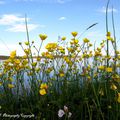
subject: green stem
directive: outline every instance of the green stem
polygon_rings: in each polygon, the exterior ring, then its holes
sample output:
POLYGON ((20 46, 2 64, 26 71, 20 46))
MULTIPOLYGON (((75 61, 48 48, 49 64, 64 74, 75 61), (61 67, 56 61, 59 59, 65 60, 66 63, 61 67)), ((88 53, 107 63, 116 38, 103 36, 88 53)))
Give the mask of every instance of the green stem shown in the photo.
MULTIPOLYGON (((108 0, 106 8, 106 32, 107 34, 109 30, 108 29, 108 9, 110 0, 108 0)), ((109 56, 109 41, 107 39, 107 56, 109 56)), ((107 58, 107 68, 109 65, 109 60, 107 58)))

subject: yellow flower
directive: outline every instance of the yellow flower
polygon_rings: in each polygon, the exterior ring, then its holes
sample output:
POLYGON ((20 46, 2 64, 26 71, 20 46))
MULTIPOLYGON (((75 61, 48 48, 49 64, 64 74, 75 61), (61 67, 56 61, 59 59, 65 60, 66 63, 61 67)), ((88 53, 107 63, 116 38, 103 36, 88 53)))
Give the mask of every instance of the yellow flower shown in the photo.
POLYGON ((104 92, 102 88, 101 88, 99 92, 100 95, 103 96, 104 96, 104 92))
POLYGON ((38 61, 42 60, 41 59, 38 55, 37 60, 38 61))
POLYGON ((10 58, 15 58, 16 56, 16 49, 14 52, 13 50, 10 54, 10 58))
POLYGON ((89 76, 87 76, 87 80, 90 81, 91 79, 91 77, 89 76))
POLYGON ((106 72, 112 72, 112 68, 111 67, 107 67, 106 70, 106 72))
POLYGON ((0 87, 2 84, 2 82, 0 82, 0 87))
POLYGON ((113 90, 116 90, 117 88, 118 87, 114 84, 112 84, 110 88, 113 90))
POLYGON ((8 84, 8 88, 13 88, 16 87, 12 84, 8 84))
POLYGON ((107 40, 108 40, 112 42, 114 42, 114 39, 112 37, 108 36, 107 35, 107 40))
POLYGON ((40 89, 47 89, 48 87, 49 86, 45 83, 43 83, 40 85, 40 89))
POLYGON ((45 48, 49 51, 51 51, 51 52, 55 50, 58 46, 57 43, 48 43, 45 48))
POLYGON ((90 43, 89 43, 89 47, 94 46, 90 43))
POLYGON ((120 82, 120 76, 117 74, 116 74, 112 76, 113 80, 117 81, 115 82, 120 82))
POLYGON ((32 65, 33 66, 35 67, 37 64, 37 62, 33 62, 32 65))
POLYGON ((45 34, 39 34, 39 36, 41 40, 45 40, 47 37, 47 35, 45 34))
POLYGON ((79 40, 77 39, 76 38, 73 42, 75 43, 73 44, 78 44, 79 40))
POLYGON ((103 66, 98 66, 99 71, 100 70, 104 70, 106 68, 103 66))
POLYGON ((25 42, 25 45, 29 45, 29 42, 25 42))
POLYGON ((70 47, 67 48, 69 52, 73 53, 74 51, 74 49, 70 47))
POLYGON ((83 41, 84 43, 88 43, 90 41, 86 38, 84 38, 83 41))
POLYGON ((64 72, 60 72, 59 75, 60 77, 64 77, 65 76, 64 72))
POLYGON ((62 37, 61 40, 64 40, 62 41, 66 40, 66 37, 62 37))
POLYGON ((102 56, 101 52, 97 51, 95 51, 95 56, 102 56))
POLYGON ((19 59, 15 59, 15 61, 14 61, 16 64, 20 64, 20 60, 19 59))
POLYGON ((46 94, 46 90, 44 89, 40 89, 39 91, 40 95, 45 95, 46 94))
POLYGON ((21 57, 24 59, 26 59, 28 57, 25 55, 21 57))
POLYGON ((120 93, 118 93, 118 95, 117 102, 120 103, 120 93))
POLYGON ((100 53, 101 52, 101 48, 98 47, 97 49, 100 53))
POLYGON ((48 52, 42 52, 42 56, 47 58, 52 59, 54 58, 54 56, 48 52))
POLYGON ((72 37, 76 37, 78 34, 78 32, 74 32, 76 31, 70 33, 74 36, 72 37))
POLYGON ((30 53, 30 49, 24 49, 24 51, 28 56, 30 53))
POLYGON ((107 32, 106 36, 111 36, 111 33, 109 32, 107 32))
POLYGON ((120 54, 120 52, 116 50, 115 52, 116 54, 120 54))

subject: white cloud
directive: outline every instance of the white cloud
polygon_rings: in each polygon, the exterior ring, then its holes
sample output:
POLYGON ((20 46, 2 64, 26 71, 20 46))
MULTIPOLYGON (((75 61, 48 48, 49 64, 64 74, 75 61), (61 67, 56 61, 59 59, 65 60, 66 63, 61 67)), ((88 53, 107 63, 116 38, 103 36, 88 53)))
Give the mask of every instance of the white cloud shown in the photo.
MULTIPOLYGON (((3 25, 9 27, 5 30, 7 31, 14 32, 26 32, 26 31, 25 27, 26 29, 25 24, 25 18, 20 16, 21 15, 8 14, 3 15, 0 19, 0 25, 3 25)), ((28 27, 29 31, 31 31, 37 28, 38 26, 42 28, 46 26, 42 25, 30 24, 28 22, 28 27)), ((30 21, 30 18, 27 18, 27 21, 30 21)))
POLYGON ((16 23, 21 23, 25 21, 25 18, 12 14, 6 14, 2 16, 0 20, 0 24, 3 25, 12 25, 16 23))
MULTIPOLYGON (((114 8, 112 9, 113 8, 108 8, 108 13, 112 12, 113 9, 113 12, 118 12, 118 10, 114 8)), ((106 7, 102 7, 102 9, 98 10, 99 12, 106 13, 106 7)))
MULTIPOLYGON (((26 28, 25 24, 15 24, 17 25, 13 25, 10 29, 9 27, 6 31, 15 32, 26 32, 26 28)), ((31 31, 37 28, 38 26, 39 25, 32 24, 28 24, 28 30, 31 31)))
POLYGON ((65 20, 67 18, 63 16, 64 17, 60 17, 59 20, 65 20))

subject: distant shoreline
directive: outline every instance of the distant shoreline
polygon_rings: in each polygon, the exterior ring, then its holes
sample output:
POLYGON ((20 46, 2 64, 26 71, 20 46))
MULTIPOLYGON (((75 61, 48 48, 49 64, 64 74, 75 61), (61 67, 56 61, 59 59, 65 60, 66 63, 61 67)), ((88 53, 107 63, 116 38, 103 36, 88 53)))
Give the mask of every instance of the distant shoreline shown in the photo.
POLYGON ((7 56, 1 55, 0 58, 0 60, 4 60, 9 58, 9 56, 7 56))

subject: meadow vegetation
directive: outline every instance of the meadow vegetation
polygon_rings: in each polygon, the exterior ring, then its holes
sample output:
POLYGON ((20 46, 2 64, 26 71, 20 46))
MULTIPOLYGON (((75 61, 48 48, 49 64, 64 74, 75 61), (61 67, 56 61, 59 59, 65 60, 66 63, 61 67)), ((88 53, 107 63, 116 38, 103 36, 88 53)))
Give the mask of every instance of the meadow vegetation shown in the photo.
MULTIPOLYGON (((60 42, 52 43, 48 43, 45 47, 47 51, 40 53, 41 47, 43 43, 47 38, 47 35, 43 34, 39 34, 40 42, 40 47, 38 48, 34 45, 34 41, 30 41, 27 26, 27 20, 26 23, 27 36, 28 40, 24 43, 19 43, 25 54, 24 56, 18 58, 16 51, 12 51, 9 58, 3 62, 0 67, 0 113, 4 114, 5 113, 12 115, 22 114, 27 115, 34 115, 29 119, 44 120, 107 120, 116 120, 120 119, 120 50, 117 50, 115 33, 113 31, 113 36, 106 28, 106 39, 101 41, 100 45, 97 47, 93 44, 92 44, 88 38, 78 39, 78 31, 71 32, 71 39, 66 46, 66 37, 61 37, 60 42), (109 51, 109 46, 113 47, 113 54, 111 55, 109 51), (37 53, 34 58, 33 54, 32 49, 35 49, 37 53)), ((21 119, 26 119, 21 116, 21 119)), ((7 120, 4 116, 3 119, 7 120)), ((7 119, 11 119, 9 116, 7 119)))

